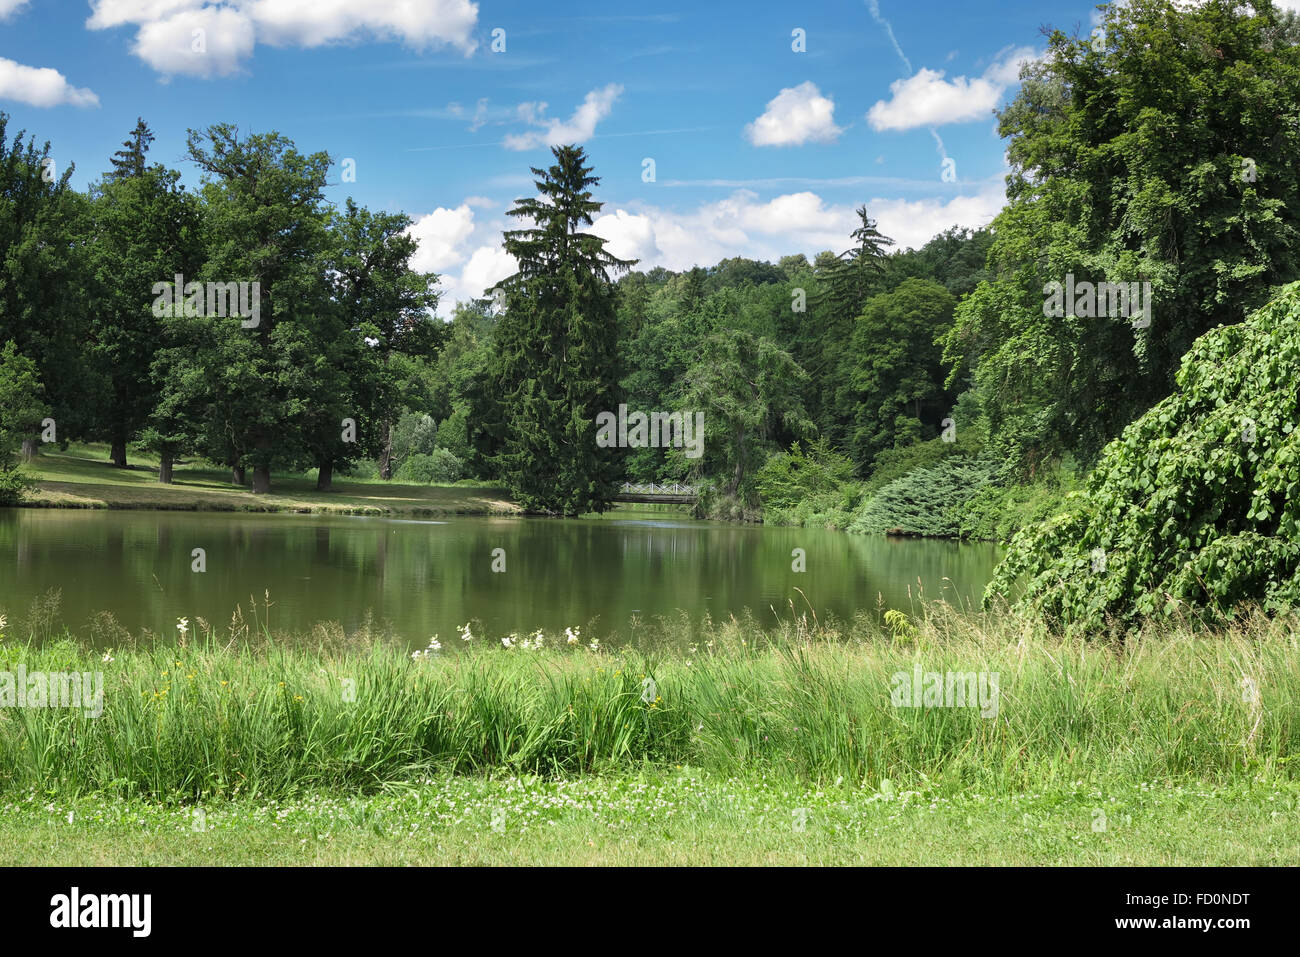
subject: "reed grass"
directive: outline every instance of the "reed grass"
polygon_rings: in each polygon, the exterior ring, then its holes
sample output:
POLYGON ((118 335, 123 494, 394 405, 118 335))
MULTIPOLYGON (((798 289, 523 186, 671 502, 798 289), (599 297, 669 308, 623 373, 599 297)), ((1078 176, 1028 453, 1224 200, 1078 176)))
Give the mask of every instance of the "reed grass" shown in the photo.
POLYGON ((748 616, 699 625, 677 643, 605 650, 546 634, 541 648, 503 647, 498 637, 444 638, 444 649, 423 656, 366 634, 287 638, 257 627, 220 631, 201 622, 197 633, 105 651, 73 637, 2 636, 0 671, 98 671, 104 674, 104 710, 97 719, 74 709, 0 707, 0 794, 28 792, 197 800, 221 796, 289 796, 307 791, 367 793, 432 774, 494 772, 563 776, 685 766, 723 775, 767 774, 794 781, 922 788, 930 793, 1010 794, 1100 782, 1195 781, 1218 784, 1295 779, 1300 738, 1300 618, 1251 614, 1216 632, 1188 622, 1153 623, 1121 641, 1065 641, 1004 610, 979 615, 935 602, 908 616, 825 624, 804 613, 765 628, 748 616), (891 676, 920 664, 925 671, 997 672, 1000 698, 995 718, 970 707, 904 708, 891 704, 891 676))

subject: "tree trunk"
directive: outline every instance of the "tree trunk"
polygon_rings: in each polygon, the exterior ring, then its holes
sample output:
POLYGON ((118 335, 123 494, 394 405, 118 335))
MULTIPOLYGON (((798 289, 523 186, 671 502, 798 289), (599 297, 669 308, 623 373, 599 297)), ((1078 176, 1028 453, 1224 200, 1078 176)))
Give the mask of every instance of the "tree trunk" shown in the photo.
POLYGON ((232 470, 231 484, 241 486, 247 485, 245 468, 241 465, 235 464, 231 466, 232 470))
POLYGON ((163 484, 171 484, 173 479, 173 470, 174 456, 169 452, 162 452, 160 455, 160 461, 158 481, 163 484))
POLYGON ((271 486, 271 475, 269 465, 254 465, 253 476, 252 491, 256 494, 266 494, 270 492, 271 486))
POLYGON ((22 462, 30 462, 38 453, 38 440, 33 437, 24 437, 22 441, 21 452, 22 462))
POLYGON ((113 464, 119 468, 126 468, 127 464, 126 441, 125 437, 112 437, 110 457, 113 464))
POLYGON ((330 491, 332 488, 332 483, 333 463, 332 458, 325 458, 320 463, 318 469, 317 491, 330 491))
POLYGON ((384 444, 381 456, 380 469, 380 477, 385 480, 391 480, 392 476, 392 456, 391 423, 389 420, 385 419, 383 426, 384 444))

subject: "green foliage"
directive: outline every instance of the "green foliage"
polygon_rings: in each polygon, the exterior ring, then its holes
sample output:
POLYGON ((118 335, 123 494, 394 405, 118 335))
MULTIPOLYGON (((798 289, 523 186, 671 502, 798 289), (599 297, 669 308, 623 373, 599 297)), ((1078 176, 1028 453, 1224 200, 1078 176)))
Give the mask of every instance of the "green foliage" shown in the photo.
POLYGON ((410 233, 411 219, 402 213, 375 212, 359 206, 349 197, 342 211, 332 215, 324 271, 333 277, 332 300, 341 313, 322 329, 328 361, 305 417, 308 453, 319 465, 346 464, 364 454, 380 454, 382 478, 391 476, 391 422, 404 397, 414 405, 412 379, 418 380, 423 370, 421 359, 432 358, 446 339, 446 326, 430 314, 438 301, 435 275, 416 271, 411 264, 418 245, 410 233), (358 442, 342 442, 338 424, 343 416, 357 421, 358 442))
POLYGON ((1045 523, 1064 508, 1067 495, 1079 487, 1080 477, 1076 466, 1069 460, 1053 468, 1044 469, 1032 480, 1024 483, 1010 482, 994 482, 983 488, 963 507, 959 532, 962 538, 1001 542, 1008 542, 1018 531, 1045 523))
MULTIPOLYGON (((627 373, 622 383, 630 410, 671 410, 680 407, 684 382, 691 367, 698 361, 699 344, 758 294, 753 289, 740 294, 731 289, 697 300, 690 309, 678 298, 672 283, 665 283, 649 295, 640 283, 627 281, 641 274, 632 274, 620 282, 620 323, 625 337, 621 348, 627 373)), ((679 460, 670 462, 668 451, 661 448, 628 449, 624 461, 625 473, 630 480, 654 482, 685 478, 689 464, 679 460)))
POLYGON ((1126 428, 1104 451, 1083 492, 1068 496, 1067 510, 1042 527, 1026 529, 1016 536, 989 589, 988 596, 1016 594, 1023 585, 1020 604, 1072 632, 1094 634, 1113 624, 1130 627, 1141 616, 1174 614, 1187 609, 1212 617, 1228 615, 1244 601, 1278 612, 1300 598, 1300 395, 1300 283, 1290 285, 1245 323, 1219 328, 1197 340, 1177 374, 1177 391, 1126 428))
POLYGON ((123 149, 116 151, 110 159, 113 169, 105 179, 123 179, 142 175, 146 172, 147 152, 155 136, 143 118, 139 118, 127 140, 123 142, 123 149))
POLYGON ((23 475, 21 471, 9 464, 0 467, 0 507, 17 506, 22 500, 25 494, 34 484, 31 479, 23 475))
POLYGON ((433 452, 437 444, 438 429, 430 415, 412 412, 402 416, 393 427, 391 437, 393 459, 400 463, 413 455, 427 455, 433 452))
POLYGON ((112 443, 116 465, 125 466, 127 441, 148 426, 147 448, 180 451, 186 444, 180 422, 167 422, 165 413, 151 421, 167 383, 155 376, 154 362, 161 350, 170 346, 164 321, 153 315, 154 283, 170 281, 178 273, 196 279, 202 263, 201 210, 196 198, 179 185, 180 173, 160 166, 146 167, 144 154, 153 135, 141 124, 114 161, 116 171, 97 188, 90 210, 95 241, 90 251, 96 307, 91 314, 92 338, 88 355, 105 384, 94 432, 112 443))
POLYGON ((976 456, 953 454, 945 457, 936 465, 916 469, 890 482, 868 497, 854 518, 848 530, 863 533, 888 533, 923 536, 954 537, 960 533, 964 508, 973 497, 997 478, 998 462, 988 454, 976 456))
POLYGON ((269 492, 271 466, 299 464, 327 418, 335 439, 340 435, 339 401, 348 396, 341 341, 342 316, 334 306, 322 260, 330 244, 323 194, 330 161, 325 152, 304 156, 279 133, 242 135, 231 124, 217 124, 203 132, 189 131, 188 157, 203 173, 205 263, 199 281, 259 283, 257 326, 244 327, 242 319, 210 315, 175 317, 165 320, 170 343, 160 375, 165 387, 177 393, 172 402, 196 434, 200 450, 215 461, 252 466, 254 492, 269 492))
POLYGON ((910 621, 906 613, 892 608, 886 610, 883 616, 884 623, 890 630, 893 639, 896 644, 909 644, 915 642, 918 636, 918 630, 910 621))
POLYGON ((502 283, 507 310, 494 331, 492 366, 483 388, 475 394, 471 419, 479 431, 476 443, 524 508, 568 515, 605 511, 615 494, 620 471, 616 456, 596 446, 596 416, 617 409, 620 397, 615 306, 610 275, 633 265, 605 252, 605 240, 580 228, 591 225, 602 204, 593 200, 590 188, 598 184, 580 146, 553 147, 554 165, 546 169, 533 168, 539 196, 518 201, 508 214, 533 225, 505 232, 504 248, 519 264, 519 272, 502 283))
POLYGON ((940 233, 918 250, 908 249, 891 256, 886 262, 886 278, 888 286, 895 287, 908 278, 918 278, 932 281, 944 286, 952 295, 959 298, 970 293, 981 281, 988 278, 987 261, 988 252, 992 244, 993 234, 988 228, 972 229, 954 226, 940 233))
POLYGON ((38 376, 35 362, 18 352, 15 342, 6 342, 0 352, 0 506, 16 505, 31 483, 18 470, 14 455, 24 439, 38 431, 42 420, 49 412, 43 400, 43 389, 38 376))
POLYGON ((460 480, 464 473, 464 463, 456 455, 446 448, 435 448, 429 453, 418 452, 409 455, 404 461, 396 474, 399 481, 423 484, 450 484, 460 480))
POLYGON ((852 478, 853 464, 848 458, 833 451, 824 440, 814 439, 807 442, 807 452, 797 440, 788 451, 771 455, 756 475, 756 487, 763 505, 778 508, 789 508, 809 497, 836 491, 852 478))
POLYGON ((763 509, 763 520, 766 524, 842 528, 847 525, 851 512, 857 504, 859 485, 853 478, 853 464, 848 458, 832 450, 824 440, 814 439, 807 442, 806 452, 803 443, 796 441, 789 450, 771 455, 756 474, 755 483, 763 509))
POLYGON ((48 141, 38 149, 33 138, 20 131, 8 141, 8 115, 0 111, 0 342, 14 342, 19 352, 34 362, 52 416, 57 420, 61 437, 71 438, 88 430, 95 413, 94 403, 86 401, 102 387, 85 354, 91 305, 88 286, 88 199, 69 185, 75 165, 62 163, 59 177, 49 176, 55 161, 48 141))
POLYGON ((1266 2, 1135 0, 1106 6, 1097 38, 1050 33, 1047 57, 1030 67, 1015 101, 999 114, 999 132, 1009 140, 1008 206, 997 216, 989 265, 992 274, 960 307, 945 347, 956 374, 973 373, 995 436, 1024 473, 1071 450, 1088 460, 1127 423, 1169 392, 1180 359, 1197 336, 1221 324, 1237 323, 1265 300, 1271 287, 1297 278, 1300 195, 1300 127, 1289 119, 1300 96, 1300 35, 1294 18, 1266 2), (1045 283, 1065 282, 1068 273, 1082 281, 1151 282, 1150 326, 1134 329, 1130 317, 1044 316, 1045 283))
MULTIPOLYGON (((439 774, 524 772, 560 777, 614 769, 645 773, 679 764, 718 779, 756 771, 778 780, 915 783, 919 787, 1020 795, 1036 789, 1078 790, 1080 779, 1124 777, 1146 801, 1146 781, 1295 780, 1300 733, 1293 709, 1300 692, 1291 617, 1280 626, 1254 619, 1223 636, 1170 627, 1139 636, 1128 648, 1062 642, 1036 633, 1033 622, 1014 616, 961 615, 948 606, 923 606, 909 615, 891 614, 883 627, 869 615, 844 628, 786 619, 765 630, 748 616, 715 624, 664 623, 651 653, 570 646, 561 631, 544 634, 544 647, 502 646, 498 635, 446 636, 428 657, 363 634, 306 645, 289 637, 205 630, 184 644, 153 642, 106 651, 66 640, 30 641, 14 620, 0 647, 0 669, 103 672, 106 710, 95 718, 76 708, 28 708, 19 719, 0 722, 0 797, 26 807, 30 792, 58 785, 59 793, 197 799, 232 793, 257 795, 259 803, 316 788, 352 795, 439 774), (893 675, 912 675, 922 646, 926 671, 989 672, 1002 675, 996 721, 976 707, 892 707, 893 675), (642 675, 654 679, 657 695, 646 701, 642 675), (1243 671, 1259 693, 1242 695, 1243 671)), ((880 783, 886 801, 903 797, 880 783)))
POLYGON ((853 408, 853 430, 849 441, 856 461, 866 467, 880 452, 910 438, 931 437, 940 433, 942 420, 950 414, 952 397, 945 388, 946 374, 941 362, 942 352, 936 340, 948 331, 957 300, 938 282, 909 277, 893 289, 870 298, 854 324, 849 352, 842 358, 842 377, 847 381, 840 393, 839 406, 853 408))
POLYGON ((469 443, 468 412, 462 408, 455 411, 437 426, 437 435, 440 446, 449 450, 459 458, 468 463, 472 454, 472 448, 469 443))
POLYGON ((800 435, 811 428, 798 393, 808 377, 791 357, 769 340, 744 331, 728 330, 713 334, 699 345, 697 362, 688 370, 681 402, 683 411, 689 415, 703 411, 705 432, 703 460, 695 463, 708 474, 721 476, 720 494, 725 498, 739 500, 746 506, 757 504, 752 474, 772 445, 778 427, 800 435))
POLYGON ((880 453, 875 462, 875 469, 863 484, 864 492, 869 495, 878 491, 886 485, 915 471, 936 465, 959 451, 964 446, 935 439, 930 441, 896 447, 880 453))
POLYGON ((15 451, 24 438, 39 431, 42 419, 50 413, 44 401, 44 391, 35 362, 18 351, 16 342, 5 342, 0 352, 0 462, 15 451))
POLYGON ((861 224, 851 233, 856 245, 837 256, 818 257, 816 271, 819 282, 816 294, 811 303, 810 347, 798 354, 798 360, 809 374, 817 392, 811 397, 814 415, 823 434, 838 444, 843 444, 848 425, 846 410, 837 403, 837 393, 845 351, 852 334, 854 322, 868 297, 882 288, 888 259, 886 250, 894 241, 878 232, 876 224, 863 205, 856 210, 861 224))

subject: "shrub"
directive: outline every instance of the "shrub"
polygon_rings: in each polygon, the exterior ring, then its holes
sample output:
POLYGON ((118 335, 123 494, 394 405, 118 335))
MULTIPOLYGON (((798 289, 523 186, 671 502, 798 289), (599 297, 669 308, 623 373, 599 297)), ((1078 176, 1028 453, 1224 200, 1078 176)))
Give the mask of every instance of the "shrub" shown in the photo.
POLYGON ((468 412, 463 408, 459 408, 437 425, 437 434, 440 446, 450 451, 464 462, 469 462, 472 454, 468 431, 468 412))
POLYGON ((16 468, 5 464, 0 466, 0 507, 14 506, 20 503, 25 491, 34 486, 34 482, 28 478, 16 468))
POLYGON ((34 362, 18 352, 15 342, 7 342, 0 352, 0 506, 18 505, 24 491, 33 484, 20 474, 13 458, 25 436, 32 434, 48 411, 43 401, 43 388, 34 362))
POLYGON ((437 435, 437 428, 431 416, 418 413, 408 413, 403 415, 393 427, 391 438, 393 458, 399 463, 404 462, 408 457, 421 454, 432 454, 435 448, 437 435))
POLYGON ((1045 522, 1064 508, 1067 494, 1080 486, 1078 466, 1068 457, 1052 468, 1040 470, 1036 478, 1027 484, 998 481, 984 487, 963 507, 960 525, 960 537, 991 541, 1006 542, 1022 529, 1045 522))
POLYGON ((874 469, 862 485, 868 494, 874 493, 888 484, 921 468, 936 465, 957 452, 959 448, 956 444, 943 442, 940 438, 930 441, 888 449, 877 455, 874 461, 874 469))
POLYGON ((813 497, 838 493, 841 487, 852 479, 853 465, 848 458, 831 450, 824 440, 814 440, 808 443, 807 452, 797 440, 788 451, 771 455, 756 474, 756 484, 763 506, 779 509, 790 509, 813 497))
POLYGON ((435 448, 431 454, 418 453, 408 457, 402 464, 397 473, 397 479, 401 481, 425 484, 438 483, 452 483, 458 481, 462 475, 464 466, 462 460, 445 448, 435 448))
POLYGON ((995 481, 999 464, 990 454, 977 456, 951 455, 935 465, 916 469, 885 485, 867 499, 850 524, 849 531, 863 533, 896 532, 909 535, 951 537, 960 535, 962 515, 967 504, 979 491, 995 481))
POLYGON ((1176 391, 1131 424, 1106 447, 1083 492, 1070 494, 1066 511, 1042 526, 1018 533, 988 589, 987 597, 1013 594, 1023 585, 1018 601, 1068 632, 1089 634, 1113 624, 1128 627, 1147 615, 1173 615, 1183 608, 1211 618, 1227 616, 1242 602, 1256 602, 1274 612, 1300 601, 1300 391, 1300 283, 1294 283, 1241 324, 1217 328, 1197 339, 1183 360, 1176 378, 1176 391))

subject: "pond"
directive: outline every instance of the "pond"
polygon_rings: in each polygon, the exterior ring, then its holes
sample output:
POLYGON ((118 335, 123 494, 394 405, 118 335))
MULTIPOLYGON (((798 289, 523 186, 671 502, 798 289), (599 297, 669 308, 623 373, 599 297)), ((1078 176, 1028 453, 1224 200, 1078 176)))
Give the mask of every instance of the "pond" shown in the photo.
POLYGON ((822 619, 885 607, 911 608, 916 594, 976 604, 1000 554, 997 545, 851 535, 840 532, 702 522, 674 513, 619 510, 598 518, 572 519, 450 516, 442 520, 278 514, 0 509, 0 613, 21 621, 52 588, 61 592, 60 620, 79 634, 92 634, 91 619, 107 610, 130 632, 173 633, 179 617, 225 625, 240 604, 247 615, 252 595, 260 607, 269 593, 271 628, 301 633, 319 622, 337 622, 350 632, 368 619, 420 648, 435 634, 450 645, 462 624, 474 618, 488 636, 581 626, 583 636, 626 637, 633 615, 645 621, 683 611, 693 619, 739 615, 747 608, 765 624, 812 607, 822 619))

